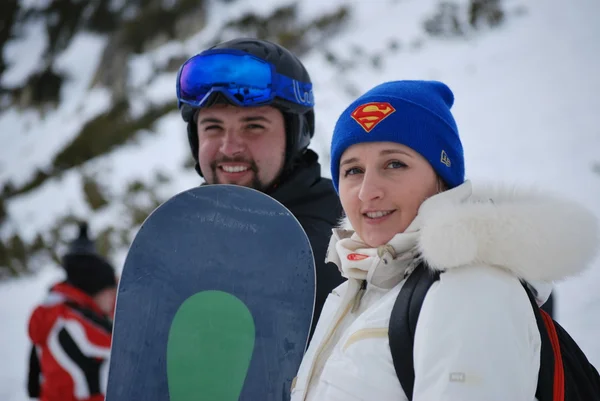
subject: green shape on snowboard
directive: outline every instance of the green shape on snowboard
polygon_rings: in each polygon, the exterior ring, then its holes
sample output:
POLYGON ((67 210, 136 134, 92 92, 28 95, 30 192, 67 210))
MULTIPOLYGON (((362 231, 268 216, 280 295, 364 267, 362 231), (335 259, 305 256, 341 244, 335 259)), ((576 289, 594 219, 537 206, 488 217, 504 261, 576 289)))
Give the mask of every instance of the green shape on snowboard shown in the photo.
POLYGON ((199 401, 204 400, 237 401, 241 393, 253 353, 255 341, 255 325, 252 315, 245 304, 238 298, 231 294, 220 291, 202 291, 191 296, 182 303, 172 321, 167 344, 167 372, 170 401, 199 401))

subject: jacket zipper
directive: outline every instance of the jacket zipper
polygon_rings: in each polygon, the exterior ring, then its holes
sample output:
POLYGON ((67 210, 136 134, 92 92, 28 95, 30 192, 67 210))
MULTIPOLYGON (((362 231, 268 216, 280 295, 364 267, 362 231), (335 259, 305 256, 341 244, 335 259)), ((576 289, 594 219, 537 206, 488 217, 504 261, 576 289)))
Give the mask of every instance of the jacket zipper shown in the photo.
POLYGON ((359 308, 362 299, 366 291, 367 281, 363 280, 361 284, 361 286, 354 299, 352 308, 351 313, 355 313, 359 308))
POLYGON ((316 365, 319 359, 320 355, 323 351, 328 345, 333 335, 336 331, 339 325, 343 320, 350 310, 353 309, 358 299, 359 303, 362 298, 361 291, 364 295, 364 291, 366 288, 366 280, 364 280, 359 290, 352 301, 348 303, 343 312, 337 320, 333 328, 328 332, 327 336, 315 354, 315 355, 307 376, 308 378, 305 387, 305 391, 302 399, 305 401, 309 391, 313 373, 315 365, 316 365))

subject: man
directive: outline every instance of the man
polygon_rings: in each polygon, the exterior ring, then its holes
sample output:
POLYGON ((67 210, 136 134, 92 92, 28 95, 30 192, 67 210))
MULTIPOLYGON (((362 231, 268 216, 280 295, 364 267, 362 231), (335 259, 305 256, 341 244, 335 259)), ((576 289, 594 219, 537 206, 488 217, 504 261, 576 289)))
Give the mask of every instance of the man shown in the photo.
POLYGON ((334 265, 325 263, 326 250, 331 236, 331 230, 342 216, 341 205, 330 180, 322 177, 317 154, 308 148, 314 133, 314 104, 311 80, 303 64, 288 50, 274 43, 262 40, 241 38, 219 44, 187 60, 180 69, 177 80, 177 92, 179 107, 187 126, 189 142, 198 174, 204 178, 206 184, 230 184, 246 186, 266 193, 287 207, 298 220, 308 235, 315 257, 317 276, 317 293, 311 336, 328 294, 344 280, 334 265))
POLYGON ((43 303, 34 310, 29 320, 28 333, 33 344, 29 359, 28 393, 31 398, 38 398, 42 401, 103 401, 105 397, 112 331, 112 320, 116 299, 117 281, 113 267, 96 252, 94 244, 87 236, 87 224, 81 223, 79 237, 71 243, 69 250, 63 257, 63 266, 66 272, 66 280, 53 286, 43 303))

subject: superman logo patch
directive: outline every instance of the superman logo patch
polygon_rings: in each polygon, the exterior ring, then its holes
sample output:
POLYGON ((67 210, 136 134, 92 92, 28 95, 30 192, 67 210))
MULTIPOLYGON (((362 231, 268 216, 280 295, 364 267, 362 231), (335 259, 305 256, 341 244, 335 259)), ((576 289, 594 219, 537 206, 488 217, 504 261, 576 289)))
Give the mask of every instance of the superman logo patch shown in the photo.
POLYGON ((367 132, 369 132, 378 124, 394 112, 396 111, 390 103, 386 102, 371 102, 359 106, 351 113, 351 117, 367 132))

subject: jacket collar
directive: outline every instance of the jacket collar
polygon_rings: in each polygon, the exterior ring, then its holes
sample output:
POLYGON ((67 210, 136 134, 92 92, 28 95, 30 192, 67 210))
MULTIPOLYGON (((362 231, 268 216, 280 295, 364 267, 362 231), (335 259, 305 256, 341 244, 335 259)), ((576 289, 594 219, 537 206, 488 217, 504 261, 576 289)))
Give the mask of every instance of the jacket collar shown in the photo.
MULTIPOLYGON (((501 185, 484 184, 474 187, 469 180, 462 185, 429 198, 421 206, 417 216, 407 230, 417 232, 417 244, 418 254, 432 269, 446 270, 466 265, 483 264, 507 269, 518 277, 531 283, 562 280, 581 273, 591 264, 598 250, 599 230, 597 219, 593 213, 575 202, 539 190, 525 189, 501 185)), ((334 237, 339 239, 348 238, 355 234, 348 220, 344 219, 339 228, 334 229, 334 237)), ((329 252, 333 252, 336 240, 331 241, 329 252)))
POLYGON ((99 315, 104 316, 105 314, 98 306, 92 297, 84 292, 66 282, 62 282, 53 286, 51 290, 52 294, 58 295, 64 297, 65 301, 69 301, 74 303, 81 307, 91 310, 99 315))
POLYGON ((318 155, 313 151, 308 149, 295 167, 291 172, 280 177, 276 185, 266 192, 271 196, 283 204, 296 203, 301 202, 304 197, 314 197, 313 193, 309 192, 314 185, 318 182, 321 177, 321 167, 318 161, 318 155))

